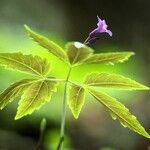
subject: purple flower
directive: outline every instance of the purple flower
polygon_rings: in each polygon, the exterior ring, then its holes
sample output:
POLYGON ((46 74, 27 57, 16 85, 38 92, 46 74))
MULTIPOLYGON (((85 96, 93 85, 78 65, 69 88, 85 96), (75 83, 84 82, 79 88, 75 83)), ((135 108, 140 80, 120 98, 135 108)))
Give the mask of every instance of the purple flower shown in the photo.
POLYGON ((112 37, 112 32, 106 28, 109 26, 107 25, 105 20, 101 20, 98 15, 97 17, 98 19, 97 28, 96 28, 91 32, 90 32, 89 36, 85 42, 86 43, 93 43, 98 39, 99 39, 100 32, 101 33, 108 33, 110 37, 111 35, 112 37))

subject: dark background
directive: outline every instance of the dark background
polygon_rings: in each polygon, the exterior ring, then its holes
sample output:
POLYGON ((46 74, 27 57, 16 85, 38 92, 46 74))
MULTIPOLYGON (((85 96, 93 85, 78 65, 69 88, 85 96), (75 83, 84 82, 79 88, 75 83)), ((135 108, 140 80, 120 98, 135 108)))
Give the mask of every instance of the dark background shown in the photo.
MULTIPOLYGON (((121 1, 117 0, 45 0, 0 0, 0 52, 13 51, 20 49, 31 51, 30 46, 31 44, 25 35, 23 29, 23 25, 27 24, 36 30, 50 37, 50 35, 62 44, 68 41, 84 41, 89 33, 96 25, 97 20, 96 16, 98 15, 103 19, 105 19, 110 29, 113 33, 113 38, 103 35, 102 35, 95 45, 92 45, 98 52, 103 51, 111 51, 115 50, 120 51, 130 50, 135 52, 136 56, 131 61, 122 72, 130 77, 131 76, 136 77, 141 82, 150 86, 150 5, 150 1, 146 0, 125 0, 121 1)), ((68 141, 66 145, 67 149, 83 150, 109 150, 113 149, 118 150, 147 150, 150 145, 150 141, 147 139, 120 126, 120 124, 111 120, 111 119, 105 110, 101 106, 99 107, 96 102, 95 104, 86 107, 78 121, 69 116, 67 120, 67 128, 66 130, 68 141)), ((0 150, 17 150, 35 149, 39 134, 39 124, 42 116, 46 116, 47 120, 47 126, 45 138, 45 149, 53 149, 52 147, 53 143, 57 143, 59 130, 60 116, 57 105, 55 105, 55 111, 51 110, 47 112, 40 110, 38 114, 21 119, 21 121, 14 121, 13 119, 16 109, 16 103, 14 108, 10 106, 6 109, 0 112, 0 150), (51 114, 49 119, 49 112, 53 113, 51 114)), ((150 96, 148 91, 133 92, 132 99, 123 97, 124 102, 136 116, 150 134, 150 96)), ((1 71, 0 74, 1 89, 5 88, 15 79, 19 77, 14 75, 10 76, 9 71, 1 71)), ((61 95, 55 96, 59 99, 61 95)))

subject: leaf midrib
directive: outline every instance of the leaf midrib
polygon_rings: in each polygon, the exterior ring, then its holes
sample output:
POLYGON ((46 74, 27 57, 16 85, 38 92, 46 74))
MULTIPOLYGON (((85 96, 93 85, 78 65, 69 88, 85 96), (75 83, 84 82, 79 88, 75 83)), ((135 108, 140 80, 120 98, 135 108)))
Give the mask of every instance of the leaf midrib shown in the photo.
MULTIPOLYGON (((14 94, 14 90, 18 89, 16 90, 18 90, 17 92, 18 94, 19 90, 20 90, 22 90, 17 88, 21 88, 21 87, 29 84, 33 81, 26 83, 18 85, 17 87, 13 88, 10 92, 6 94, 4 95, 6 96, 4 96, 2 101, 0 101, 0 104, 4 102, 6 97, 7 97, 8 94, 10 94, 11 91, 13 96, 14 94)), ((10 99, 11 99, 11 98, 10 97, 10 99)))
MULTIPOLYGON (((117 118, 121 118, 121 120, 125 121, 130 127, 134 129, 137 133, 141 134, 143 134, 138 131, 138 128, 136 128, 131 124, 129 123, 131 122, 128 122, 123 118, 117 114, 114 112, 116 111, 114 111, 102 101, 101 100, 97 100, 100 102, 106 107, 109 109, 111 110, 109 111, 111 111, 117 116, 119 117, 117 118)), ((95 95, 94 96, 93 92, 89 91, 96 99, 101 99, 99 98, 95 95)), ((143 128, 144 129, 142 126, 139 128, 143 128)), ((142 131, 147 132, 145 130, 142 131)), ((132 113, 131 115, 133 116, 132 113)), ((145 136, 145 133, 144 134, 145 136)))
POLYGON ((79 49, 78 47, 76 54, 75 53, 75 58, 73 59, 72 64, 76 63, 78 62, 76 62, 79 55, 81 51, 80 47, 79 49))
POLYGON ((4 56, 0 56, 1 57, 4 59, 16 62, 26 67, 27 68, 32 70, 32 72, 33 72, 37 75, 41 76, 41 74, 37 71, 35 70, 31 67, 23 63, 9 57, 10 58, 8 58, 4 56))
POLYGON ((55 44, 54 42, 48 39, 48 38, 36 33, 37 32, 34 32, 30 30, 30 32, 28 29, 29 36, 37 43, 42 47, 46 49, 51 53, 60 58, 61 60, 66 59, 67 59, 67 58, 66 54, 60 46, 55 44), (57 50, 52 50, 52 49, 56 49, 57 50), (44 42, 44 46, 43 44, 44 42))
MULTIPOLYGON (((102 61, 114 61, 116 59, 116 57, 118 57, 118 56, 115 56, 110 58, 110 57, 107 58, 107 57, 100 60, 99 60, 99 57, 102 57, 97 55, 97 56, 95 55, 96 60, 89 60, 94 58, 94 54, 93 57, 92 56, 86 59, 85 62, 87 62, 87 63, 102 62, 102 61), (89 61, 89 62, 88 62, 89 61)), ((123 58, 121 59, 120 60, 124 61, 124 60, 127 60, 131 56, 129 54, 123 58), (129 56, 128 55, 129 55, 129 56)), ((119 62, 119 60, 116 60, 116 62, 119 62)), ((102 54, 101 54, 102 55, 102 54)))
POLYGON ((78 91, 75 98, 75 102, 74 105, 76 109, 76 107, 78 102, 79 94, 82 88, 81 86, 78 90, 78 91))
POLYGON ((45 81, 44 79, 42 82, 41 80, 41 83, 37 91, 38 91, 32 99, 31 101, 21 114, 18 116, 22 116, 22 114, 24 114, 29 108, 32 104, 33 102, 37 97, 39 93, 39 91, 40 91, 42 86, 45 81))
POLYGON ((135 85, 131 84, 133 85, 125 83, 121 83, 107 82, 103 82, 101 83, 91 83, 86 85, 91 86, 104 85, 108 86, 111 85, 109 86, 114 85, 126 86, 124 87, 130 86, 132 89, 132 87, 135 88, 137 88, 133 86, 135 85))

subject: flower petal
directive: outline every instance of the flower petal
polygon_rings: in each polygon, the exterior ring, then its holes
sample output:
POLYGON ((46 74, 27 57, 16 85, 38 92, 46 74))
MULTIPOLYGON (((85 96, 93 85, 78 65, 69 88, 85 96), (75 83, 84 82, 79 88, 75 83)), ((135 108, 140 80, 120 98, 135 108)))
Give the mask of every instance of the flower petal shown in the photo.
POLYGON ((92 43, 96 41, 96 40, 100 38, 98 38, 100 34, 101 33, 108 33, 110 37, 111 35, 112 37, 112 32, 109 30, 107 30, 108 25, 107 25, 105 20, 103 20, 98 16, 97 15, 98 20, 97 27, 93 30, 91 31, 89 35, 87 41, 86 39, 86 43, 92 43))
POLYGON ((105 31, 111 36, 112 36, 112 32, 109 30, 105 31))

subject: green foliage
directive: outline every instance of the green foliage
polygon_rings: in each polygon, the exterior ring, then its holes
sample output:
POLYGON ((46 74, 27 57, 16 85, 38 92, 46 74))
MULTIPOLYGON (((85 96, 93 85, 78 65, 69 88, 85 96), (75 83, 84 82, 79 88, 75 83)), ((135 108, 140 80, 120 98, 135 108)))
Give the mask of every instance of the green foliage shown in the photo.
POLYGON ((94 54, 89 57, 82 62, 82 63, 87 64, 99 63, 106 64, 112 64, 112 65, 116 63, 120 63, 125 61, 129 59, 129 57, 130 57, 135 54, 132 52, 109 52, 111 53, 106 53, 94 54))
POLYGON ((92 73, 88 75, 87 75, 84 83, 89 86, 96 87, 101 87, 110 88, 126 90, 144 90, 149 89, 149 88, 135 81, 130 79, 117 74, 101 73, 92 73))
POLYGON ((26 30, 26 31, 31 38, 41 46, 44 48, 45 48, 51 53, 63 61, 67 62, 68 60, 67 56, 64 50, 58 45, 54 42, 43 36, 37 33, 32 30, 26 25, 24 26, 26 30))
POLYGON ((85 92, 84 88, 80 87, 82 86, 76 86, 78 85, 71 84, 69 89, 68 90, 68 104, 75 118, 77 119, 81 110, 83 105, 84 105, 85 99, 85 92))
POLYGON ((121 124, 125 127, 127 127, 136 132, 148 138, 150 138, 150 136, 141 125, 137 120, 135 116, 131 115, 131 114, 127 108, 121 103, 117 101, 112 97, 111 97, 108 95, 104 93, 89 89, 89 91, 91 94, 92 95, 102 104, 110 111, 111 115, 114 120, 117 119, 119 120, 121 124))
POLYGON ((9 103, 13 101, 15 97, 24 91, 34 80, 32 79, 24 79, 22 80, 21 80, 17 82, 14 83, 8 87, 5 91, 0 94, 0 109, 2 109, 9 103))
POLYGON ((65 92, 64 99, 66 96, 68 100, 68 104, 75 118, 77 119, 85 101, 85 90, 87 90, 100 102, 108 109, 114 119, 118 119, 124 127, 127 127, 136 132, 150 139, 150 136, 141 125, 137 120, 128 110, 124 105, 117 101, 113 98, 104 93, 93 90, 93 87, 110 88, 126 90, 146 90, 150 88, 130 79, 117 74, 101 73, 92 73, 88 75, 83 83, 75 83, 74 81, 70 81, 69 78, 72 68, 77 65, 97 63, 106 64, 113 64, 125 61, 135 53, 131 52, 115 52, 107 53, 93 54, 93 50, 88 46, 78 42, 71 42, 66 45, 66 52, 59 46, 55 43, 43 36, 33 31, 27 26, 25 24, 25 28, 29 36, 41 46, 47 49, 51 53, 59 59, 67 63, 69 68, 69 72, 65 79, 58 79, 54 77, 49 77, 48 75, 51 69, 49 61, 40 57, 40 56, 25 55, 21 53, 0 53, 0 64, 8 68, 20 71, 34 75, 39 78, 28 79, 21 80, 13 84, 0 94, 0 109, 4 108, 9 102, 12 102, 15 97, 22 94, 21 99, 19 102, 18 110, 15 119, 19 119, 24 116, 30 114, 41 107, 42 105, 50 100, 53 92, 55 92, 58 81, 62 81, 67 85, 64 87, 68 87, 67 84, 70 84, 70 88, 67 91, 67 97, 66 95, 66 89, 65 92))
POLYGON ((7 67, 8 68, 24 72, 40 76, 45 75, 47 75, 49 73, 50 69, 50 64, 46 59, 42 59, 42 58, 38 56, 26 55, 25 55, 21 53, 0 53, 0 65, 3 65, 7 67))
POLYGON ((93 52, 93 50, 85 45, 79 42, 69 42, 71 43, 67 43, 66 47, 67 51, 68 59, 69 57, 70 64, 79 64, 84 60, 90 56, 93 52))
POLYGON ((49 102, 51 98, 52 93, 56 91, 56 87, 57 83, 56 81, 44 80, 43 78, 43 80, 32 83, 25 91, 21 98, 21 100, 20 100, 18 109, 17 114, 15 118, 16 119, 18 119, 26 115, 30 114, 35 110, 40 108, 45 102, 49 102))

